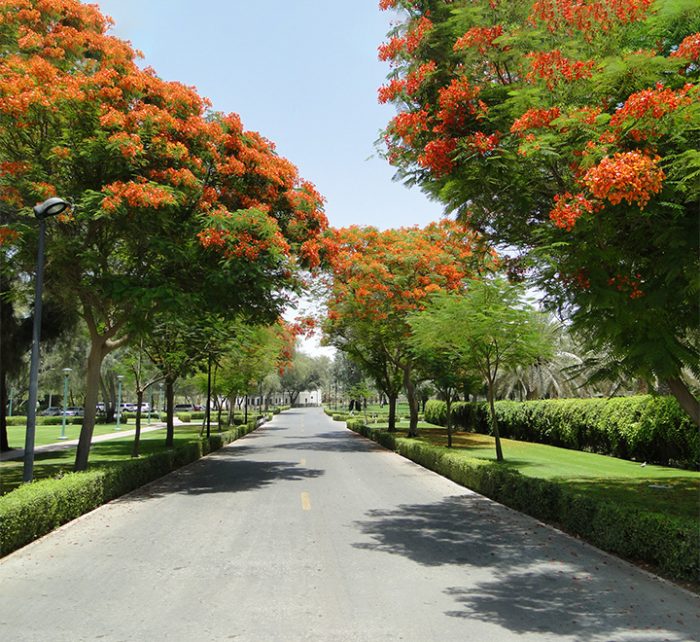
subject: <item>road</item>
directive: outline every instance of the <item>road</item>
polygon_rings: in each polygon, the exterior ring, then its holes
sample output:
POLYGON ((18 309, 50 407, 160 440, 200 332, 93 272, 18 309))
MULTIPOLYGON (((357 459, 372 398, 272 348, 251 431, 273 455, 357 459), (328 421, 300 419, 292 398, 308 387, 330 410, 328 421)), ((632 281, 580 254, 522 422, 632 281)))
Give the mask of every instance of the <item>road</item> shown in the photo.
POLYGON ((657 642, 695 640, 700 627, 700 599, 522 515, 475 494, 357 436, 316 409, 288 411, 245 438, 130 495, 109 504, 0 561, 0 639, 11 641, 272 641, 524 641, 544 640, 657 642))

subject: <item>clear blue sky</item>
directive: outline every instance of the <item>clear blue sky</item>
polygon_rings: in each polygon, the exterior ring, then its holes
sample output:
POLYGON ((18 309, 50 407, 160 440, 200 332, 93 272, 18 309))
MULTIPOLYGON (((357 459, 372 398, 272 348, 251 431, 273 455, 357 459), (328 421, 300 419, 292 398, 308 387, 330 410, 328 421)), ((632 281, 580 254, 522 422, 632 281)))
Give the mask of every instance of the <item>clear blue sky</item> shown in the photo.
POLYGON ((353 224, 373 225, 384 228, 427 223, 442 216, 441 205, 428 200, 418 189, 392 182, 393 170, 383 159, 376 157, 374 141, 393 114, 393 108, 377 104, 377 89, 384 81, 389 67, 377 60, 377 47, 384 39, 393 15, 378 10, 378 0, 354 0, 345 3, 334 0, 272 0, 253 2, 246 0, 96 0, 101 9, 117 21, 112 33, 129 41, 145 55, 145 64, 153 67, 162 78, 196 86, 201 94, 211 99, 215 110, 240 113, 245 127, 259 132, 276 143, 278 152, 297 165, 303 177, 313 181, 328 201, 326 207, 331 224, 338 227, 353 224))

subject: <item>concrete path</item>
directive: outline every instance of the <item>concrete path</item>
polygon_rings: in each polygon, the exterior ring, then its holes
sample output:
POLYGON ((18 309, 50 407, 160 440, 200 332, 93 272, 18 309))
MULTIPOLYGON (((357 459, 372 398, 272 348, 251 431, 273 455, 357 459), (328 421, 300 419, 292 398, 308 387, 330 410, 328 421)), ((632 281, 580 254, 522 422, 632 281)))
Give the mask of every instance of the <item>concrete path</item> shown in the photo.
POLYGON ((696 640, 700 625, 700 598, 456 485, 346 430, 314 408, 283 413, 251 435, 141 490, 96 511, 0 561, 0 640, 24 641, 272 641, 495 641, 655 642, 696 640))

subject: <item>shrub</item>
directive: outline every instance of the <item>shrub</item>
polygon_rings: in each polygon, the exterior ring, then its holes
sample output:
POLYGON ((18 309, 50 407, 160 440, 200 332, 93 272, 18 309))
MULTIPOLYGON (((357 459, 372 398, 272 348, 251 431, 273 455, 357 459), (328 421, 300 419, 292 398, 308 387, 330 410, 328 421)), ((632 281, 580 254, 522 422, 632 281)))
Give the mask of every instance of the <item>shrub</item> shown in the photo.
MULTIPOLYGON (((673 397, 644 396, 604 399, 559 399, 523 402, 500 401, 495 404, 501 437, 546 444, 665 465, 700 468, 700 432, 673 397)), ((452 404, 454 424, 467 430, 489 434, 490 428, 486 403, 459 403, 452 404)), ((444 401, 429 401, 426 407, 426 420, 437 425, 446 425, 446 413, 444 401)))
POLYGON ((178 420, 182 422, 183 423, 189 423, 192 421, 193 417, 191 413, 178 413, 176 416, 178 420))
POLYGON ((61 478, 43 480, 24 485, 0 498, 0 557, 27 544, 35 539, 115 498, 133 490, 203 456, 247 434, 256 428, 256 421, 250 421, 247 425, 203 439, 186 443, 174 448, 144 457, 85 472, 67 474, 61 478))
POLYGON ((542 520, 553 523, 603 549, 621 556, 653 565, 664 573, 675 579, 697 581, 700 573, 700 558, 698 554, 697 530, 679 520, 648 513, 577 494, 553 481, 527 477, 489 461, 469 459, 416 440, 397 437, 387 432, 365 426, 358 421, 349 421, 347 427, 433 471, 510 507, 542 520))

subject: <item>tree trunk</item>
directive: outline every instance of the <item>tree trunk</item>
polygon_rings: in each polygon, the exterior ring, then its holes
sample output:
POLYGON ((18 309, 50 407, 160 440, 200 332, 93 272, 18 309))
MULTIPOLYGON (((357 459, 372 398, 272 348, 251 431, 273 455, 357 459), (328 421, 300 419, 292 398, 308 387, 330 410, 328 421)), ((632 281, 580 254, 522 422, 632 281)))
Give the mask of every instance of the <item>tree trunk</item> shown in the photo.
POLYGON ((99 336, 93 336, 87 362, 86 391, 83 422, 79 439, 74 467, 74 471, 86 471, 88 464, 88 460, 95 423, 100 380, 101 365, 106 354, 106 338, 99 336))
POLYGON ((452 448, 452 421, 451 414, 452 396, 449 392, 446 396, 446 420, 447 438, 447 442, 448 448, 452 448))
POLYGON ((139 457, 139 453, 141 429, 141 420, 142 410, 141 410, 143 398, 143 390, 137 388, 137 406, 135 424, 135 433, 132 452, 132 457, 136 458, 139 457))
POLYGON ((665 380, 673 395, 678 401, 681 406, 688 414, 692 419, 696 425, 700 425, 700 402, 695 398, 686 385, 679 377, 665 380))
POLYGON ((174 444, 174 419, 173 415, 174 409, 174 386, 175 378, 171 377, 166 377, 165 381, 166 391, 166 447, 172 448, 174 444))
POLYGON ((411 379, 410 372, 410 368, 404 368, 404 383, 408 400, 410 417, 408 434, 406 435, 409 437, 418 437, 418 425, 419 403, 416 394, 415 385, 411 379))
POLYGON ((217 416, 218 432, 222 432, 222 422, 223 404, 221 399, 217 396, 218 402, 217 416))
POLYGON ((388 432, 396 432, 396 413, 397 399, 398 395, 394 394, 395 395, 387 395, 388 399, 389 410, 388 423, 388 432))
POLYGON ((0 360, 0 452, 5 452, 10 450, 7 429, 7 380, 5 371, 0 360))
POLYGON ((498 423, 495 410, 494 397, 494 390, 495 382, 488 380, 488 398, 491 417, 492 430, 495 441, 497 461, 502 462, 504 459, 500 439, 498 423))

